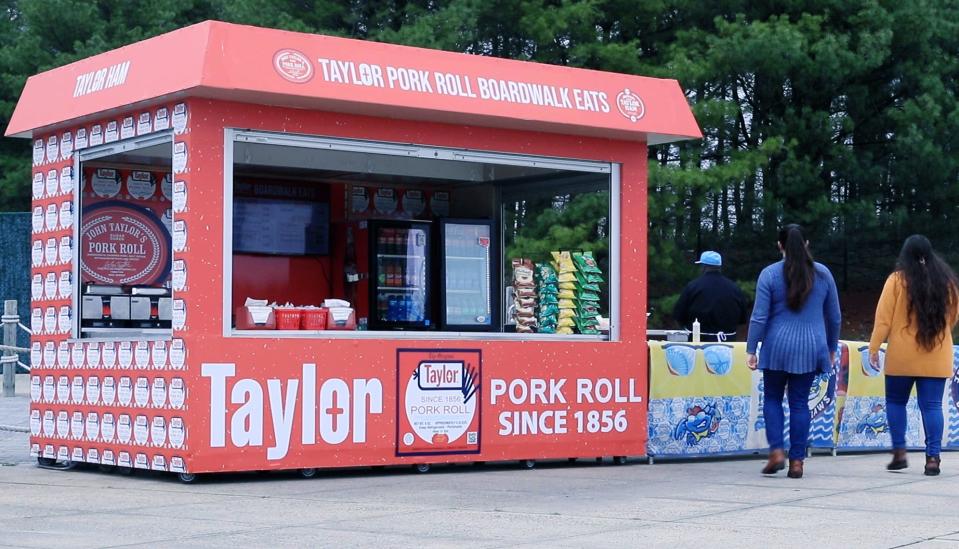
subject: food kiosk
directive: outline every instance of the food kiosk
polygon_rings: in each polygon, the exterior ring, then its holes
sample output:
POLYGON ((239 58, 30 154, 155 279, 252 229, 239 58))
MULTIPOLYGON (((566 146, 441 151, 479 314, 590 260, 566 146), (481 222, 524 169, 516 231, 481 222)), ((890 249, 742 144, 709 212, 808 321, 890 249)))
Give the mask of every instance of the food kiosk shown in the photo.
POLYGON ((647 146, 701 136, 678 82, 207 21, 39 74, 28 80, 5 135, 33 139, 31 452, 43 464, 86 463, 178 473, 184 482, 206 472, 291 469, 311 475, 317 468, 442 463, 631 456, 646 453, 647 146))

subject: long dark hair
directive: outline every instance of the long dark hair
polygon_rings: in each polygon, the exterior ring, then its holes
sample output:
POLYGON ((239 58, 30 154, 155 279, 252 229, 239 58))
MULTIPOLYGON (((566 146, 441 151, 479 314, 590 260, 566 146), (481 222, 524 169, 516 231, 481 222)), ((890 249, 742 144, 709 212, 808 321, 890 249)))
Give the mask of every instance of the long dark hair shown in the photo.
POLYGON ((803 235, 801 227, 796 224, 788 224, 779 231, 778 241, 784 253, 785 264, 784 269, 787 291, 787 305, 791 310, 798 311, 802 306, 813 288, 814 282, 815 270, 812 257, 806 245, 806 240, 803 235))
POLYGON ((916 339, 920 346, 929 352, 943 341, 950 317, 955 313, 957 304, 957 276, 947 263, 934 251, 930 242, 925 236, 916 234, 906 238, 896 263, 896 270, 904 277, 908 298, 908 315, 916 321, 917 330, 916 339))

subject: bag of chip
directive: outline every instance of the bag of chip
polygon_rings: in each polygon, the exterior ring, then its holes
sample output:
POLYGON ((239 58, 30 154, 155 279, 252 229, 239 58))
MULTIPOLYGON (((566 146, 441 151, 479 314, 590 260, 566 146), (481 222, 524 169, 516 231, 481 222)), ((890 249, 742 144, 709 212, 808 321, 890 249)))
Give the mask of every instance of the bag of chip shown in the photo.
POLYGON ((577 269, 571 257, 570 252, 566 251, 553 251, 551 254, 555 263, 556 270, 560 276, 564 273, 574 273, 577 269))
POLYGON ((519 287, 515 288, 517 298, 524 298, 528 297, 535 298, 536 296, 536 292, 535 288, 531 287, 519 287))
POLYGON ((538 289, 540 294, 554 294, 558 293, 558 285, 555 283, 545 285, 540 285, 538 289))
POLYGON ((577 309, 577 303, 572 299, 560 299, 558 305, 559 309, 577 309))
POLYGON ((578 270, 588 273, 601 274, 603 273, 596 263, 592 255, 592 252, 577 252, 572 254, 572 258, 578 270))
POLYGON ((555 333, 557 334, 561 334, 566 335, 573 334, 573 331, 571 327, 558 327, 555 333))
POLYGON ((604 279, 600 274, 586 273, 585 275, 587 282, 596 284, 600 284, 606 281, 604 279))
POLYGON ((558 320, 557 325, 558 328, 571 327, 575 326, 575 321, 571 318, 562 318, 558 320))
POLYGON ((540 304, 543 306, 553 304, 558 304, 558 296, 555 294, 540 294, 540 304))
POLYGON ((536 263, 534 268, 535 272, 535 277, 540 285, 553 284, 557 282, 557 278, 556 271, 547 263, 536 263))
POLYGON ((534 287, 535 285, 533 267, 531 260, 523 258, 513 258, 511 262, 513 270, 513 287, 534 287))
POLYGON ((557 304, 544 304, 541 305, 539 314, 540 318, 550 317, 558 315, 560 310, 557 304))
POLYGON ((581 303, 577 313, 580 318, 585 318, 596 317, 599 313, 599 308, 591 303, 589 302, 585 302, 586 304, 581 303))
POLYGON ((572 290, 565 289, 559 291, 558 296, 560 300, 567 299, 575 299, 576 297, 575 292, 572 290))
POLYGON ((559 290, 570 290, 574 291, 578 289, 577 284, 573 282, 561 282, 558 286, 559 290))
POLYGON ((579 292, 578 299, 582 301, 598 302, 600 301, 600 297, 598 293, 590 292, 579 292))

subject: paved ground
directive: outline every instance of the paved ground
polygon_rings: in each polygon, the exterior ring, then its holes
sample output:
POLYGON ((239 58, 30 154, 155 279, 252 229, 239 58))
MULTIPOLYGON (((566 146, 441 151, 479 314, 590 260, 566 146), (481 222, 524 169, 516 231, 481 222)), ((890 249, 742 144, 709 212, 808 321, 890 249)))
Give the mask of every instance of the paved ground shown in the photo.
MULTIPOLYGON (((425 475, 395 470, 324 473, 309 481, 291 475, 259 474, 225 476, 186 486, 167 476, 140 472, 128 477, 91 470, 53 471, 38 469, 26 456, 26 434, 0 433, 0 462, 18 464, 0 467, 0 547, 454 547, 691 547, 696 548, 807 547, 959 547, 959 453, 945 455, 943 477, 922 477, 919 454, 910 455, 914 467, 901 475, 884 472, 885 455, 816 456, 808 460, 806 479, 761 478, 759 459, 666 462, 650 466, 637 461, 625 466, 585 464, 540 464, 535 470, 522 470, 512 465, 441 467, 425 475)), ((26 398, 0 399, 0 424, 26 424, 26 417, 10 417, 26 410, 26 398)))

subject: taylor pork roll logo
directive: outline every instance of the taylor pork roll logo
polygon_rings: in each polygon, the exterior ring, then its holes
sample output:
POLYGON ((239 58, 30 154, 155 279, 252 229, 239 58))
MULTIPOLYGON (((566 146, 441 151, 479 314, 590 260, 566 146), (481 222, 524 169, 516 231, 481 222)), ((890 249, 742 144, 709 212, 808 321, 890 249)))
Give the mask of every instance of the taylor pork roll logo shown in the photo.
POLYGON ((617 107, 620 113, 632 122, 636 122, 645 115, 645 105, 641 98, 627 88, 617 95, 616 102, 617 107))
POLYGON ((81 229, 83 240, 82 252, 83 256, 82 267, 84 274, 93 280, 105 284, 151 284, 163 281, 168 273, 171 238, 166 228, 154 214, 146 209, 107 200, 90 208, 85 214, 81 229))
POLYGON ((405 388, 401 382, 399 398, 403 408, 398 418, 397 455, 443 453, 475 453, 479 451, 479 427, 478 392, 480 385, 480 355, 478 351, 457 351, 436 352, 409 350, 400 350, 398 354, 398 374, 405 383, 405 388))
POLYGON ((273 64, 274 68, 279 75, 290 82, 297 83, 305 83, 311 80, 314 74, 314 70, 312 64, 307 56, 298 51, 290 49, 282 49, 275 53, 273 59, 273 64))

